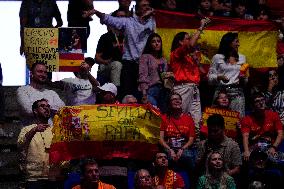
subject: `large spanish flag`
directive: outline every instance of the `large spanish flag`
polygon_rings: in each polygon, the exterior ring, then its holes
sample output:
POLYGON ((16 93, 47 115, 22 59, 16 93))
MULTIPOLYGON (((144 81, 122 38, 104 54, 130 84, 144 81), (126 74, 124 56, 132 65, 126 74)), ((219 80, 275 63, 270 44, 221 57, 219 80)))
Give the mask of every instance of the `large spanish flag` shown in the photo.
POLYGON ((136 105, 112 104, 114 105, 91 105, 63 107, 54 118, 54 122, 53 131, 54 135, 51 147, 49 153, 51 163, 57 163, 68 160, 86 157, 94 157, 98 159, 111 159, 116 157, 121 158, 130 158, 140 160, 152 160, 158 149, 158 145, 161 119, 158 111, 149 105, 142 106, 136 105))
MULTIPOLYGON (((230 31, 239 33, 240 46, 239 51, 240 53, 245 55, 247 59, 247 63, 253 68, 277 67, 277 62, 276 47, 278 34, 276 25, 271 22, 265 21, 246 20, 218 17, 211 17, 212 22, 210 24, 203 32, 199 41, 200 48, 204 51, 207 51, 209 59, 211 59, 218 49, 221 38, 224 34, 230 31)), ((174 37, 178 32, 184 31, 193 34, 200 25, 200 20, 195 17, 194 15, 181 13, 158 10, 156 12, 157 32, 161 35, 163 42, 164 54, 168 59, 170 52, 171 45, 174 37)))

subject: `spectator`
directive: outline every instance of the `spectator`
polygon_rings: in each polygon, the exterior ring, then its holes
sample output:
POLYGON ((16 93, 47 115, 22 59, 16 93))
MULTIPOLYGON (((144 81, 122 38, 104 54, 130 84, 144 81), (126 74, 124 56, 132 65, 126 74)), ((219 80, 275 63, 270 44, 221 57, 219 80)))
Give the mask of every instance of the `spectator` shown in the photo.
POLYGON ((128 95, 124 96, 124 98, 122 100, 122 104, 137 104, 137 99, 132 95, 128 95))
POLYGON ((46 99, 41 99, 35 101, 32 105, 32 109, 35 119, 35 123, 31 125, 24 127, 21 131, 18 137, 18 146, 21 152, 22 157, 21 160, 21 167, 25 175, 26 181, 26 189, 30 189, 39 188, 44 189, 55 188, 59 188, 59 183, 53 182, 47 179, 55 179, 56 175, 53 175, 51 170, 57 168, 55 167, 49 168, 49 151, 53 136, 52 131, 52 127, 48 123, 50 116, 51 111, 49 103, 46 99))
POLYGON ((101 19, 101 22, 116 29, 122 30, 124 34, 125 38, 124 43, 124 51, 122 59, 123 68, 121 74, 121 86, 122 90, 121 96, 129 94, 137 95, 138 83, 137 84, 138 74, 138 61, 141 55, 146 43, 148 36, 153 33, 156 27, 155 21, 152 16, 154 11, 150 6, 149 0, 137 0, 135 8, 135 13, 133 17, 123 18, 118 18, 107 15, 98 11, 94 9, 90 11, 85 12, 84 16, 95 14, 101 19))
POLYGON ((153 164, 154 166, 154 179, 153 177, 154 185, 157 186, 161 186, 161 185, 168 189, 181 189, 185 188, 185 184, 180 174, 175 172, 168 167, 168 158, 166 154, 162 152, 158 152, 155 157, 155 160, 153 164))
POLYGON ((116 188, 112 185, 104 183, 99 179, 100 174, 99 173, 99 169, 98 165, 96 161, 91 159, 85 159, 82 164, 81 167, 82 178, 81 181, 80 185, 77 185, 72 188, 73 189, 114 189, 116 188))
POLYGON ((191 176, 194 165, 195 159, 195 150, 196 149, 192 148, 195 137, 195 131, 194 122, 192 118, 187 114, 182 112, 182 98, 178 93, 174 93, 170 95, 168 107, 169 107, 167 114, 162 116, 162 119, 160 131, 160 143, 167 153, 169 157, 170 162, 173 166, 175 171, 186 171, 190 178, 191 176))
POLYGON ((243 117, 245 113, 245 99, 243 90, 243 86, 247 81, 247 76, 241 72, 242 68, 248 64, 246 64, 246 59, 244 55, 238 53, 239 44, 238 33, 227 32, 222 38, 219 47, 218 54, 214 55, 212 59, 212 63, 209 68, 208 77, 209 84, 216 86, 215 95, 221 90, 226 89, 228 95, 231 100, 230 109, 234 110, 239 112, 241 117, 243 117))
POLYGON ((30 85, 24 86, 19 87, 16 92, 17 98, 20 108, 21 119, 22 119, 24 125, 28 125, 32 123, 33 119, 33 113, 31 104, 35 101, 40 99, 45 98, 47 99, 49 104, 51 107, 52 114, 51 118, 53 116, 58 109, 66 105, 65 104, 64 102, 63 102, 55 91, 46 89, 45 85, 47 81, 47 72, 46 65, 43 63, 34 63, 31 68, 31 72, 30 77, 31 77, 31 81, 30 85))
POLYGON ((283 128, 278 114, 270 110, 266 110, 265 99, 262 93, 257 93, 252 95, 253 112, 249 115, 244 117, 241 122, 241 130, 243 138, 244 160, 248 161, 249 159, 251 150, 260 142, 265 144, 270 145, 268 149, 268 153, 272 155, 276 154, 278 146, 282 142, 283 138, 283 128))
POLYGON ((279 80, 279 76, 278 71, 277 69, 270 69, 269 71, 265 73, 264 90, 265 100, 266 106, 279 114, 282 124, 284 123, 284 97, 284 90, 283 85, 284 81, 279 80))
POLYGON ((224 109, 229 109, 230 101, 228 97, 227 93, 224 89, 223 91, 219 91, 219 92, 216 97, 214 101, 213 102, 212 107, 224 109))
POLYGON ((253 16, 252 15, 248 13, 247 7, 245 1, 241 0, 242 1, 238 1, 233 4, 233 8, 231 16, 236 18, 249 20, 253 20, 253 16))
POLYGON ((66 78, 60 81, 54 82, 48 82, 48 83, 51 87, 58 88, 62 90, 66 91, 67 103, 67 105, 72 106, 74 106, 86 104, 95 104, 96 100, 96 96, 95 91, 99 85, 99 84, 94 77, 90 74, 91 69, 94 64, 94 59, 89 57, 87 57, 82 63, 80 67, 80 71, 77 73, 75 73, 76 78, 66 78))
POLYGON ((154 106, 158 107, 162 112, 165 112, 167 108, 166 105, 167 97, 170 91, 166 90, 163 85, 162 74, 165 74, 167 71, 167 63, 166 59, 162 55, 162 38, 156 33, 154 33, 149 36, 145 47, 141 57, 139 61, 139 87, 138 89, 142 92, 143 96, 142 101, 148 102, 154 106))
POLYGON ((282 177, 283 179, 283 175, 279 169, 275 166, 273 166, 266 152, 260 150, 260 149, 256 149, 252 151, 249 159, 250 163, 249 171, 248 175, 249 183, 253 181, 262 181, 266 188, 270 189, 277 188, 283 184, 282 177))
MULTIPOLYGON (((110 82, 115 84, 118 88, 119 90, 120 84, 120 80, 122 65, 121 61, 122 61, 123 48, 124 36, 122 31, 114 29, 115 28, 108 27, 108 32, 102 35, 99 40, 98 43, 96 51, 95 59, 96 61, 99 65, 98 74, 98 78, 101 85, 105 84, 106 82, 110 82)), ((125 17, 127 13, 123 10, 119 9, 112 13, 112 16, 117 17, 125 17)))
POLYGON ((223 157, 225 167, 228 174, 236 179, 240 171, 240 167, 242 164, 241 154, 239 146, 234 140, 226 136, 224 132, 225 127, 224 118, 218 114, 214 114, 209 116, 207 120, 208 134, 208 139, 201 141, 198 145, 198 155, 196 165, 197 171, 201 171, 201 175, 205 170, 205 162, 208 157, 209 153, 215 151, 220 153, 223 157))
POLYGON ((101 90, 98 95, 98 103, 101 104, 113 104, 117 103, 116 99, 117 91, 117 87, 112 83, 107 83, 102 86, 100 87, 97 87, 101 90))
POLYGON ((21 41, 20 54, 22 55, 24 52, 24 29, 25 27, 36 28, 53 28, 52 21, 55 17, 57 24, 55 27, 59 27, 63 25, 60 12, 56 3, 56 1, 52 0, 23 0, 21 4, 20 13, 19 12, 20 20, 20 27, 21 25, 20 31, 21 41))
POLYGON ((203 17, 208 16, 213 16, 214 13, 212 7, 212 0, 199 0, 198 11, 197 9, 197 14, 203 17))
POLYGON ((214 11, 214 15, 217 16, 222 16, 229 17, 231 15, 232 9, 232 0, 212 0, 212 7, 214 11))
POLYGON ((119 8, 118 9, 123 11, 125 12, 127 17, 129 17, 133 15, 133 11, 132 13, 133 10, 130 11, 129 9, 131 2, 131 0, 118 0, 119 6, 119 8))
POLYGON ((212 151, 208 156, 206 163, 206 173, 199 178, 196 189, 211 188, 220 188, 236 189, 236 185, 233 178, 227 174, 226 169, 225 160, 220 152, 216 152, 212 151))
POLYGON ((199 126, 201 118, 201 111, 200 98, 198 86, 200 79, 200 72, 201 66, 199 61, 195 55, 193 55, 194 51, 194 46, 199 38, 201 33, 206 26, 210 21, 209 19, 202 19, 201 21, 200 28, 191 36, 185 32, 180 32, 177 34, 175 36, 172 43, 170 59, 170 70, 174 73, 175 81, 174 91, 180 94, 182 98, 182 108, 183 112, 190 114, 194 120, 196 129, 199 134, 199 126))
POLYGON ((83 11, 87 11, 93 9, 93 0, 69 0, 67 14, 68 27, 87 27, 87 38, 89 37, 90 33, 90 27, 89 22, 93 20, 92 19, 91 17, 83 17, 83 11))
POLYGON ((177 11, 177 4, 176 0, 161 0, 161 9, 165 10, 176 11, 177 11))
POLYGON ((258 20, 268 21, 271 17, 271 12, 269 7, 265 5, 260 5, 262 6, 259 6, 256 13, 255 18, 258 20))
POLYGON ((153 183, 152 180, 152 179, 148 171, 149 170, 141 169, 139 170, 135 173, 134 180, 134 189, 153 189, 155 188, 153 183))

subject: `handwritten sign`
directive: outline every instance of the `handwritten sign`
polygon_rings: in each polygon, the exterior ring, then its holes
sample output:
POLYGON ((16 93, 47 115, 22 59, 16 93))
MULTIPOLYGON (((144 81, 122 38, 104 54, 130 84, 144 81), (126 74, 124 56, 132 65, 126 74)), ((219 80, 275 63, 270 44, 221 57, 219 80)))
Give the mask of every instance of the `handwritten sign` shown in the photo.
POLYGON ((239 112, 230 110, 222 109, 218 108, 206 107, 204 112, 203 115, 203 120, 204 126, 208 127, 207 126, 207 120, 210 115, 217 114, 222 115, 224 119, 225 123, 225 134, 230 137, 235 138, 237 134, 237 130, 236 129, 240 121, 239 112))
POLYGON ((58 71, 58 63, 59 59, 58 48, 58 28, 25 28, 24 31, 24 47, 26 57, 26 61, 27 65, 31 66, 33 63, 40 62, 45 63, 47 66, 48 72, 58 71))
POLYGON ((101 159, 110 159, 114 157, 141 159, 151 159, 157 150, 157 145, 159 140, 160 124, 161 120, 157 112, 149 106, 121 105, 87 105, 83 106, 63 107, 54 119, 54 136, 50 153, 51 162, 56 162, 80 157, 91 156, 101 159), (148 154, 144 154, 146 150, 148 154))

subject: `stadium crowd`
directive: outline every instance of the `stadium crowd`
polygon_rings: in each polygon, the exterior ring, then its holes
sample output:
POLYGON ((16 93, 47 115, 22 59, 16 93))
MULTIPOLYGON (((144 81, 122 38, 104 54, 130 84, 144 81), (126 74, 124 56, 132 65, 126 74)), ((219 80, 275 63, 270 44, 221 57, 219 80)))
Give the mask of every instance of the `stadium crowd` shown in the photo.
MULTIPOLYGON (((70 188, 77 189, 111 189, 115 188, 156 189, 160 188, 171 189, 194 188, 200 189, 269 188, 282 188, 284 175, 284 151, 283 138, 284 110, 284 50, 283 46, 284 18, 278 18, 272 14, 265 0, 256 0, 250 1, 236 0, 136 0, 135 8, 130 8, 131 0, 118 0, 119 8, 111 14, 102 13, 94 7, 92 0, 69 0, 68 11, 68 27, 87 27, 88 35, 91 31, 89 24, 92 20, 92 16, 97 16, 102 24, 107 25, 108 31, 100 37, 94 58, 87 56, 81 64, 79 72, 74 73, 75 78, 66 78, 60 81, 52 82, 44 63, 34 63, 30 69, 30 85, 18 87, 17 96, 23 127, 18 138, 18 147, 21 153, 21 166, 24 178, 23 188, 32 189, 70 188), (143 162, 127 159, 121 160, 116 158, 108 161, 100 161, 92 157, 70 160, 54 167, 49 164, 49 150, 53 135, 52 131, 53 117, 61 107, 67 106, 93 105, 94 104, 149 104, 161 112, 160 137, 157 153, 151 162, 143 162), (220 41, 218 50, 213 57, 209 57, 211 63, 208 72, 201 63, 200 52, 197 48, 198 40, 215 16, 236 19, 275 21, 279 28, 279 36, 276 67, 267 69, 258 76, 259 82, 252 82, 250 76, 245 72, 247 66, 246 55, 239 51, 240 42, 238 32, 226 32, 220 41), (177 32, 172 41, 169 61, 163 53, 163 42, 161 36, 156 32, 155 9, 195 14, 200 21, 199 27, 193 33, 177 32), (206 106, 237 112, 240 120, 235 126, 236 134, 232 136, 226 136, 224 116, 217 114, 210 115, 206 121, 201 118, 206 106), (120 167, 123 174, 114 176, 102 175, 100 170, 108 166, 120 167), (90 70, 94 64, 98 64, 98 74, 96 79, 91 75, 90 70), (65 98, 57 94, 58 90, 63 91, 65 98), (72 178, 72 173, 79 173, 72 178)), ((36 27, 41 28, 62 26, 61 14, 54 0, 23 0, 20 11, 21 41, 20 54, 25 53, 23 31, 25 27, 36 27), (52 25, 52 18, 56 18, 57 26, 52 25)))

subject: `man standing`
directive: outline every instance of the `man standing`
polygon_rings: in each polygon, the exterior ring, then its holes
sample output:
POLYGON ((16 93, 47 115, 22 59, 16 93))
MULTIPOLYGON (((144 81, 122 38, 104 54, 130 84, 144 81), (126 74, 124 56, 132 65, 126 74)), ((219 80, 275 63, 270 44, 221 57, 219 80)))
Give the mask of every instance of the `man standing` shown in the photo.
POLYGON ((45 64, 43 63, 34 63, 31 68, 31 73, 30 77, 31 81, 30 85, 24 86, 19 87, 17 90, 17 98, 21 111, 21 115, 23 122, 24 125, 28 125, 32 123, 33 119, 33 113, 31 105, 34 101, 44 98, 48 100, 49 104, 51 107, 52 115, 60 108, 66 105, 65 104, 64 102, 63 102, 55 91, 46 89, 45 85, 47 81, 47 69, 45 64))
POLYGON ((81 15, 83 15, 83 11, 85 11, 93 9, 93 0, 69 0, 68 7, 67 15, 68 27, 87 27, 87 37, 89 37, 90 31, 90 27, 89 22, 93 20, 92 19, 91 17, 85 17, 85 18, 81 15))
POLYGON ((155 157, 155 160, 153 164, 154 166, 154 170, 155 174, 153 178, 153 179, 155 186, 159 186, 161 185, 165 187, 165 189, 181 189, 185 188, 185 184, 183 178, 179 174, 168 168, 168 162, 167 155, 164 153, 162 153, 158 152, 155 157))
POLYGON ((114 189, 116 188, 112 185, 107 184, 100 181, 99 178, 99 170, 98 165, 96 161, 91 159, 86 159, 88 160, 84 160, 81 166, 82 178, 80 185, 77 185, 72 188, 73 189, 114 189))
POLYGON ((63 21, 62 21, 60 12, 56 3, 56 1, 52 0, 23 0, 21 6, 19 15, 20 17, 20 24, 21 28, 20 31, 21 41, 20 54, 22 55, 24 51, 24 27, 37 28, 53 28, 52 21, 55 17, 57 24, 55 27, 59 27, 63 25, 63 21))
POLYGON ((49 163, 49 153, 48 153, 51 143, 53 135, 52 133, 52 129, 48 123, 50 116, 51 111, 49 103, 46 99, 42 99, 35 101, 32 105, 32 111, 34 115, 35 119, 35 123, 31 125, 24 127, 21 131, 18 137, 18 146, 21 151, 22 159, 21 163, 21 167, 25 173, 26 185, 26 189, 39 188, 44 189, 53 188, 57 188, 56 184, 48 179, 56 179, 50 174, 49 163))
POLYGON ((156 27, 156 24, 153 16, 154 10, 150 6, 149 0, 136 0, 135 12, 136 11, 133 17, 120 18, 105 14, 98 11, 94 9, 90 11, 84 11, 84 18, 94 14, 99 17, 102 23, 119 30, 123 31, 125 37, 124 44, 124 49, 122 59, 121 82, 121 95, 122 97, 127 94, 131 94, 136 95, 138 91, 138 83, 137 83, 139 67, 138 62, 146 43, 147 39, 151 33, 153 33, 156 27))

